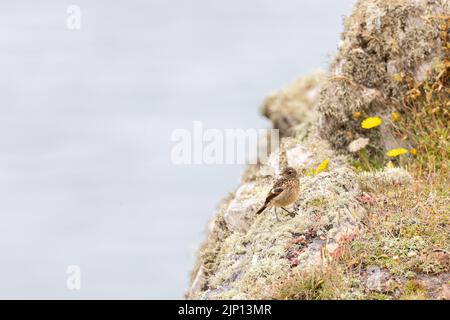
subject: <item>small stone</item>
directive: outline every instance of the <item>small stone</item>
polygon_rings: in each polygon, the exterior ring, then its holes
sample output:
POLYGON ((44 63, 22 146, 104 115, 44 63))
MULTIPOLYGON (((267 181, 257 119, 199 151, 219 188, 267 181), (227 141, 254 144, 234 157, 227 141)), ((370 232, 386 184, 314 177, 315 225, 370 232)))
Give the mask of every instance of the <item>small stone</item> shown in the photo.
POLYGON ((248 183, 242 185, 237 191, 234 199, 230 203, 224 214, 224 219, 227 225, 230 230, 235 230, 244 231, 248 229, 248 223, 246 219, 247 216, 256 210, 258 202, 253 192, 255 185, 252 183, 248 183))

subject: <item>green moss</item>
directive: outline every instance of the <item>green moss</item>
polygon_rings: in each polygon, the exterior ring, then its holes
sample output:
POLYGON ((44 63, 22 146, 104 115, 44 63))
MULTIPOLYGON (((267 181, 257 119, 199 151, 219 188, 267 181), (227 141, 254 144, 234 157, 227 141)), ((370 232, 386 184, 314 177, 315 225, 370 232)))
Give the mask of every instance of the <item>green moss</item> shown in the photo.
POLYGON ((426 288, 418 281, 414 279, 410 280, 407 280, 401 288, 401 294, 400 299, 405 300, 415 300, 419 299, 421 300, 426 298, 426 288))
POLYGON ((310 200, 308 204, 313 207, 321 207, 325 206, 328 202, 328 201, 325 197, 321 196, 310 200))

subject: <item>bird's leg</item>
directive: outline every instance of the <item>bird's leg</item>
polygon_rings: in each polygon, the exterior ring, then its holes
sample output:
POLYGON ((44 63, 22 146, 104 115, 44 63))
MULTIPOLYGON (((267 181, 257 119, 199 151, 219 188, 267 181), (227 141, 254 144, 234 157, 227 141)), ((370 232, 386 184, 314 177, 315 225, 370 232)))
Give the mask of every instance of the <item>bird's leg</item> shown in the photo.
POLYGON ((285 211, 292 217, 293 217, 298 213, 294 212, 291 212, 283 207, 280 207, 285 211))
POLYGON ((277 209, 278 208, 274 207, 275 216, 277 221, 281 221, 280 220, 277 214, 277 209))

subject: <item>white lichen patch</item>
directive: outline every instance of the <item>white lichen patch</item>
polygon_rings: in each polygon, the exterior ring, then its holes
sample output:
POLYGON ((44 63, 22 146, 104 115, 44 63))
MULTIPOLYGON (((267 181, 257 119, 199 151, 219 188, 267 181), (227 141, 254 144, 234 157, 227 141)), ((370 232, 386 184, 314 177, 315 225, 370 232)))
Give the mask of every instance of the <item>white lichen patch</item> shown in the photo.
POLYGON ((369 143, 370 139, 366 138, 358 138, 350 143, 348 147, 348 150, 353 153, 357 152, 362 149, 366 147, 369 143))
POLYGON ((405 185, 411 182, 411 175, 405 170, 401 168, 385 168, 384 170, 372 172, 361 172, 358 176, 358 181, 361 189, 366 190, 375 190, 381 187, 396 186, 400 186, 405 185))

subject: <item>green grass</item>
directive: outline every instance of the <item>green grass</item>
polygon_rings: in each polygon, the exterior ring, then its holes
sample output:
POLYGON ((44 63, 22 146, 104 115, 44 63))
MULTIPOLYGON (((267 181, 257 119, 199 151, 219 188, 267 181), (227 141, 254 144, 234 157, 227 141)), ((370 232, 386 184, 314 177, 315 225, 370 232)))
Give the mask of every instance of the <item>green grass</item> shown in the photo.
POLYGON ((325 300, 338 299, 344 286, 342 282, 344 278, 340 272, 340 269, 337 270, 333 268, 322 268, 320 271, 319 269, 298 271, 292 274, 278 285, 277 285, 273 291, 273 299, 278 300, 325 300))

